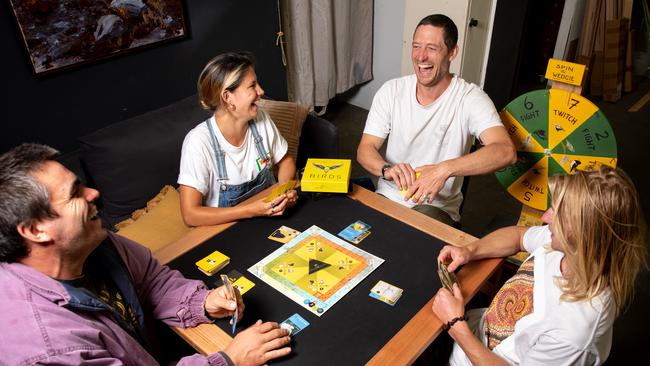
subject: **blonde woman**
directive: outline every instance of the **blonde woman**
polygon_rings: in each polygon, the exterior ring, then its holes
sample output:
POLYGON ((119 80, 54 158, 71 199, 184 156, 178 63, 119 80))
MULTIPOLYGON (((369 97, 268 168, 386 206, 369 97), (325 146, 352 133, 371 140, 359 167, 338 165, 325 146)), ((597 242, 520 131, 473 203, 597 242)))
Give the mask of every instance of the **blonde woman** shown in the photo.
POLYGON ((564 364, 598 365, 606 361, 611 347, 613 322, 632 296, 636 276, 646 260, 645 225, 636 190, 631 181, 622 170, 604 167, 597 171, 587 172, 579 171, 574 175, 554 176, 549 183, 553 206, 542 216, 546 226, 528 228, 511 227, 498 230, 464 248, 445 246, 437 259, 450 263, 448 269, 453 271, 467 262, 484 258, 508 256, 524 249, 531 254, 517 272, 499 291, 487 310, 471 311, 465 316, 463 297, 457 285, 452 292, 441 288, 435 296, 432 308, 455 342, 450 360, 450 365, 511 365, 515 364, 556 365, 564 364))
POLYGON ((284 194, 269 202, 258 200, 245 205, 238 204, 275 183, 276 179, 272 168, 277 166, 278 182, 285 182, 293 178, 296 170, 293 158, 287 153, 288 145, 272 121, 268 113, 255 103, 265 94, 257 80, 252 55, 242 52, 233 52, 219 55, 210 61, 201 72, 197 85, 200 103, 203 108, 214 112, 213 116, 190 131, 183 142, 179 176, 181 211, 186 224, 192 226, 212 225, 257 216, 273 216, 282 215, 285 209, 295 203, 297 196, 295 191, 284 194))

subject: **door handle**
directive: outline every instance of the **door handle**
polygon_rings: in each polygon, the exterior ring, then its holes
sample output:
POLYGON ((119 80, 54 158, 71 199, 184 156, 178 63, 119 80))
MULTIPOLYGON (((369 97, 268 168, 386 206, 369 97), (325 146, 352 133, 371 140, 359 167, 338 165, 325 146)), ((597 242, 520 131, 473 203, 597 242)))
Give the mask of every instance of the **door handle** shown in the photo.
POLYGON ((470 22, 469 23, 469 27, 474 27, 478 26, 478 20, 474 18, 471 18, 470 22))

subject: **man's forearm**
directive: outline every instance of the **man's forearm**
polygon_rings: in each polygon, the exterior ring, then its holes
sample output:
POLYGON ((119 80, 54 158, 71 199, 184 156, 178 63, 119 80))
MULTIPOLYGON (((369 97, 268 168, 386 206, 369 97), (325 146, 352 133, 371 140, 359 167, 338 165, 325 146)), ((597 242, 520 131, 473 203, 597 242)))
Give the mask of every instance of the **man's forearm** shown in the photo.
POLYGON ((468 176, 486 174, 491 173, 516 162, 516 153, 511 145, 496 143, 481 147, 476 151, 458 158, 446 161, 449 166, 450 176, 468 176))
POLYGON ((371 174, 381 177, 382 173, 381 171, 383 166, 386 164, 386 160, 379 154, 378 150, 370 146, 364 146, 360 145, 357 152, 357 159, 360 165, 365 169, 371 174))

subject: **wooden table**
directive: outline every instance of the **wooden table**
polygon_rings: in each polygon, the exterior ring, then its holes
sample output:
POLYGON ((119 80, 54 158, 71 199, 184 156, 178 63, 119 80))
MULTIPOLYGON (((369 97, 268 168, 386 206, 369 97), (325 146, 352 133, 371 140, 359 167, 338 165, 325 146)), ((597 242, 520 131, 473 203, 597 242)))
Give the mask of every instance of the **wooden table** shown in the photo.
MULTIPOLYGON (((369 360, 368 365, 404 365, 412 363, 431 343, 441 331, 443 325, 431 310, 432 298, 415 315, 410 321, 406 324, 369 360)), ((354 184, 349 197, 365 205, 452 245, 463 246, 477 239, 474 237, 389 200, 354 184)), ((197 350, 203 354, 209 354, 222 350, 231 341, 231 337, 214 324, 202 324, 193 328, 173 328, 177 333, 197 350)), ((197 227, 178 240, 154 252, 154 256, 164 265, 236 223, 229 223, 205 227, 197 227)), ((470 300, 500 265, 502 259, 490 259, 468 263, 458 274, 466 301, 470 300)), ((271 193, 269 189, 251 199, 258 199, 271 193)), ((432 296, 436 289, 431 288, 432 296)))

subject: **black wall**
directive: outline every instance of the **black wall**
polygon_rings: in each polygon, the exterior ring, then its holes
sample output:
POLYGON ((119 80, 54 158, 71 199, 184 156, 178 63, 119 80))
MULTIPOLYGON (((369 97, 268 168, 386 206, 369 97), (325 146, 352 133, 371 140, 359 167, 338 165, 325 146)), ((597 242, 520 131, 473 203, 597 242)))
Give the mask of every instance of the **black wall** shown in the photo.
POLYGON ((490 97, 499 111, 514 98, 513 91, 519 72, 522 35, 524 31, 528 4, 528 0, 498 0, 496 9, 487 67, 486 72, 484 90, 490 97))
POLYGON ((66 153, 77 148, 76 138, 110 124, 163 106, 169 103, 196 93, 196 80, 205 63, 218 53, 235 50, 247 50, 254 53, 257 61, 256 69, 258 78, 267 95, 275 99, 287 100, 286 74, 275 39, 278 28, 278 15, 275 1, 261 0, 183 0, 186 11, 186 20, 189 36, 182 40, 155 46, 88 65, 42 77, 33 75, 9 2, 4 0, 0 6, 0 43, 3 49, 2 64, 3 94, 1 107, 3 112, 0 153, 22 142, 38 142, 48 144, 66 153))

